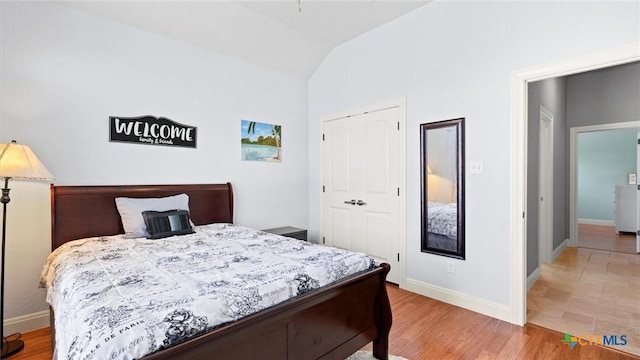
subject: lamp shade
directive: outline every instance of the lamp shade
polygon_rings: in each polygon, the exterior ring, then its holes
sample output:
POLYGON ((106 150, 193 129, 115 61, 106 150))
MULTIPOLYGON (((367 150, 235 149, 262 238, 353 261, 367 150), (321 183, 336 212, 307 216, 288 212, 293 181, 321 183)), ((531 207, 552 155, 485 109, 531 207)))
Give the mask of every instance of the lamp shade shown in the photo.
POLYGON ((7 144, 0 144, 0 178, 28 179, 35 180, 54 180, 53 176, 40 161, 27 145, 18 144, 15 140, 7 144))

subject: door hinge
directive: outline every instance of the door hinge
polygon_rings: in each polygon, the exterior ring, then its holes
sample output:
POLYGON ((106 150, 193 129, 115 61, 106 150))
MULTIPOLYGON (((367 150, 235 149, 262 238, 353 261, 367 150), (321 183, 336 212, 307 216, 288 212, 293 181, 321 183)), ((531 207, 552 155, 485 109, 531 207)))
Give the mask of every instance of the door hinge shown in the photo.
POLYGON ((525 213, 523 210, 522 216, 523 220, 525 217, 525 213))
POLYGON ((322 189, 323 194, 325 191, 325 187, 323 184, 322 189))
POLYGON ((400 128, 400 124, 401 123, 397 122, 397 129, 399 132, 400 128))
POLYGON ((325 243, 325 237, 323 235, 322 239, 324 245, 325 243))
POLYGON ((399 263, 400 259, 400 255, 401 254, 397 253, 397 260, 399 263))
POLYGON ((325 141, 325 135, 323 132, 322 137, 322 141, 325 141))
POLYGON ((397 191, 397 196, 400 196, 400 190, 398 186, 397 191))

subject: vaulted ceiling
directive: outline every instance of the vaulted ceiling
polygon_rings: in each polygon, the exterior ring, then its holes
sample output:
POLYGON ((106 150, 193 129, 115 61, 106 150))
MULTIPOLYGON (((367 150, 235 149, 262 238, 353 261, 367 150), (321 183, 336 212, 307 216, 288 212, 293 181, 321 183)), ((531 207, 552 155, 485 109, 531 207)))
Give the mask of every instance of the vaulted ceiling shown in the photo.
POLYGON ((430 1, 374 0, 340 1, 316 0, 256 1, 220 0, 214 1, 60 1, 60 3, 85 12, 153 33, 201 47, 249 62, 288 73, 306 79, 310 77, 333 48, 341 44, 428 3, 430 1))

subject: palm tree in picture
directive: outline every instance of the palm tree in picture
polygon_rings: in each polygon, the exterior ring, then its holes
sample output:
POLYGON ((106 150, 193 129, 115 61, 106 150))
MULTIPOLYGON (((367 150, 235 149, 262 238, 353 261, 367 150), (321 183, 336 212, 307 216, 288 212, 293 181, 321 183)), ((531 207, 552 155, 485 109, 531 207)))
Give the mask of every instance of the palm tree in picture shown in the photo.
POLYGON ((279 125, 273 125, 272 128, 272 133, 274 136, 276 142, 277 152, 276 157, 275 155, 274 159, 279 160, 281 160, 281 126, 279 125))
MULTIPOLYGON (((281 160, 281 125, 271 125, 272 127, 272 134, 274 137, 276 144, 277 153, 276 154, 273 158, 275 160, 281 160)), ((250 121, 248 126, 247 133, 250 134, 255 134, 255 132, 256 122, 252 121, 250 121)))

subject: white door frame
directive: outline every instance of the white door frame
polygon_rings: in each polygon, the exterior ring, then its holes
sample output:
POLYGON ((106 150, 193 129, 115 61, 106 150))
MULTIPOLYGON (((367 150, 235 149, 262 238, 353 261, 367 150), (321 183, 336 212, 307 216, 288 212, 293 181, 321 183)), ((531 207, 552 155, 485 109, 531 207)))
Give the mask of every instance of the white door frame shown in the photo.
POLYGON ((527 118, 527 87, 529 82, 578 73, 622 64, 640 60, 640 43, 636 42, 615 48, 518 71, 514 71, 512 75, 512 101, 511 166, 510 217, 511 250, 510 248, 511 266, 510 273, 511 289, 510 294, 511 322, 523 326, 526 322, 526 243, 525 227, 526 219, 525 215, 526 203, 526 158, 527 134, 526 130, 527 118))
POLYGON ((629 128, 640 128, 640 121, 625 122, 575 127, 570 128, 570 161, 569 198, 570 214, 569 218, 570 224, 570 233, 569 246, 578 246, 578 219, 577 215, 578 197, 578 174, 577 170, 578 162, 578 134, 583 133, 596 131, 611 130, 629 128))
MULTIPOLYGON (((400 265, 399 274, 400 279, 398 284, 400 288, 405 288, 407 260, 406 251, 406 192, 406 136, 407 132, 406 125, 406 97, 402 97, 397 99, 381 103, 366 106, 325 116, 320 119, 322 129, 322 123, 328 120, 347 117, 357 114, 361 114, 369 112, 398 107, 400 111, 399 122, 398 157, 398 183, 400 187, 399 191, 398 208, 398 242, 397 246, 400 265)), ((323 210, 324 208, 324 196, 321 195, 319 204, 320 216, 319 228, 321 235, 324 228, 323 210)), ((324 167, 321 165, 320 174, 320 179, 324 179, 324 167)), ((321 149, 321 164, 324 164, 323 152, 321 149)))
POLYGON ((539 159, 539 175, 538 222, 538 260, 539 264, 552 262, 553 240, 553 172, 554 146, 554 129, 553 114, 540 104, 540 118, 539 116, 540 128, 539 159), (547 125, 548 131, 545 131, 545 122, 547 125))
POLYGON ((636 207, 637 214, 636 223, 636 252, 640 254, 640 188, 637 181, 637 176, 640 169, 640 129, 637 133, 637 141, 638 139, 636 151, 637 155, 636 166, 636 191, 638 191, 636 194, 636 202, 637 200, 636 207))

